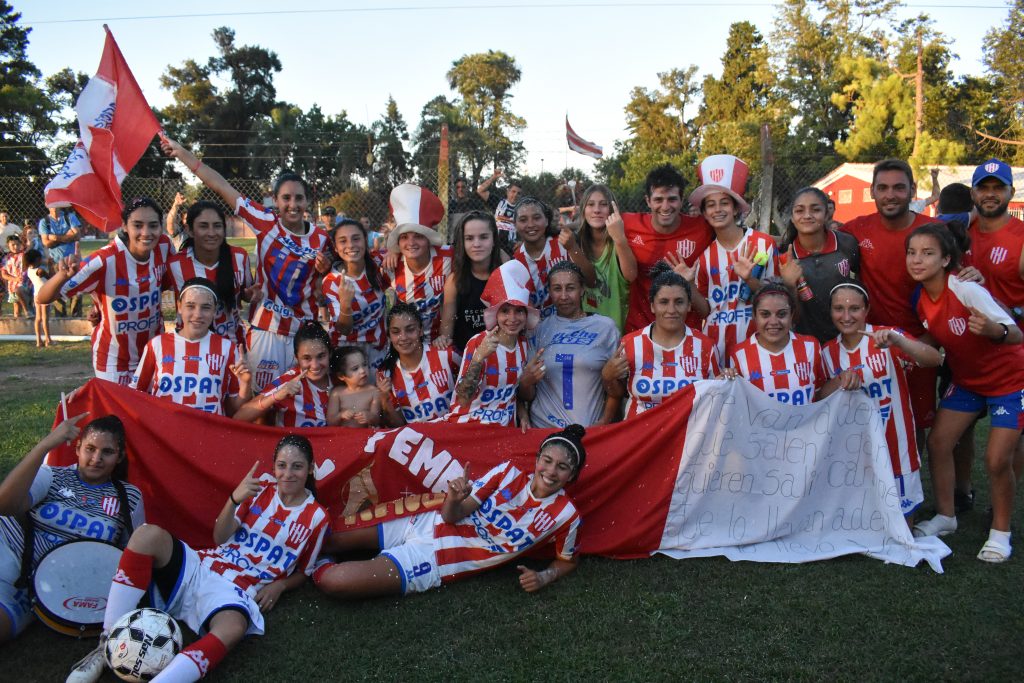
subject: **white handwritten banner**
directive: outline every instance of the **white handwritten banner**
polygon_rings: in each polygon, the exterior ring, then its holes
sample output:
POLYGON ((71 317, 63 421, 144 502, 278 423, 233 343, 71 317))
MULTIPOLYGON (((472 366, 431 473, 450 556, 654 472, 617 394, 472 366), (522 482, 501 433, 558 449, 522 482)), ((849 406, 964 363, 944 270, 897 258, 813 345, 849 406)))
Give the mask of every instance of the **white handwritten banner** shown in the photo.
POLYGON ((914 539, 902 515, 879 412, 862 392, 838 392, 825 401, 806 406, 782 405, 743 380, 698 383, 659 551, 674 558, 725 556, 732 560, 772 562, 805 562, 856 553, 911 567, 925 559, 936 572, 942 572, 941 561, 951 550, 937 538, 914 539))

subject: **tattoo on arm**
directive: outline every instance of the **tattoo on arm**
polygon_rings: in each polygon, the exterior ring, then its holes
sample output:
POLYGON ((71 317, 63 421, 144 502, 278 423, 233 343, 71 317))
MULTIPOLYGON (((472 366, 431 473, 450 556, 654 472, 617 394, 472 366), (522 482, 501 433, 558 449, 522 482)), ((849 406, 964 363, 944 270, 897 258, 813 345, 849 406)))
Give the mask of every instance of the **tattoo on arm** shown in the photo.
POLYGON ((471 401, 478 389, 481 376, 483 363, 477 360, 472 360, 469 365, 465 374, 459 382, 456 389, 456 393, 459 399, 466 402, 471 401))

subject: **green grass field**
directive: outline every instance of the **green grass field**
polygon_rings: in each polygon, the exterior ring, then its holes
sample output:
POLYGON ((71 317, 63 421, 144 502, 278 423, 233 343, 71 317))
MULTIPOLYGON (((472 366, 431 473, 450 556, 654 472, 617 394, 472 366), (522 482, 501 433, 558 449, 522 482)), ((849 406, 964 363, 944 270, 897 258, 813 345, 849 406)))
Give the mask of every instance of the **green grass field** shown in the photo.
MULTIPOLYGON (((322 597, 308 584, 267 616, 268 636, 241 644, 209 678, 213 681, 295 680, 632 680, 814 680, 991 681, 1020 679, 1021 642, 1024 635, 1024 553, 1002 566, 985 565, 973 557, 987 535, 985 481, 979 467, 977 510, 961 517, 961 530, 946 540, 953 550, 941 576, 924 567, 908 569, 857 556, 806 565, 737 564, 721 559, 619 561, 585 557, 577 573, 534 596, 519 590, 514 568, 500 570, 425 595, 337 604, 322 597)), ((87 373, 89 348, 84 343, 40 351, 24 343, 1 343, 0 352, 0 410, 6 424, 0 450, 0 471, 5 472, 48 429, 60 391, 73 389, 87 373)), ((0 649, 4 681, 62 681, 69 666, 95 644, 56 634, 37 622, 20 639, 0 649)), ((1019 505, 1013 526, 1023 528, 1019 505)))

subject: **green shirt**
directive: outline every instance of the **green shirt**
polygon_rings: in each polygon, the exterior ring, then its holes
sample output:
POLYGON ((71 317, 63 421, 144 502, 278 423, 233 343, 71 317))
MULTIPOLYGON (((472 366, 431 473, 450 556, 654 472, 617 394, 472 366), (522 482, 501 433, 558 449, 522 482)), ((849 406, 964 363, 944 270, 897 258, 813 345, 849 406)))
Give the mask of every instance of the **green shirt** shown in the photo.
POLYGON ((612 319, 620 332, 623 330, 629 301, 629 284, 622 274, 615 251, 613 242, 609 239, 601 256, 594 263, 597 285, 593 288, 587 288, 583 303, 584 312, 601 314, 612 319))

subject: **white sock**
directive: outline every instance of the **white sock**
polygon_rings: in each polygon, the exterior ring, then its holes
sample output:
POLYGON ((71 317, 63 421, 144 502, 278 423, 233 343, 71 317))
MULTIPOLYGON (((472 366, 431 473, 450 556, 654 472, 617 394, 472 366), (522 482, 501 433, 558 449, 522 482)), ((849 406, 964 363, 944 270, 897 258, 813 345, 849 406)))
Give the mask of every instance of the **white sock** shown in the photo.
POLYGON ((155 683, 191 683, 200 680, 202 676, 201 672, 196 662, 184 653, 179 653, 172 660, 157 676, 151 680, 155 683))
POLYGON ((112 582, 105 611, 103 627, 104 632, 108 632, 121 617, 135 609, 146 590, 116 582, 112 582))
POLYGON ((1011 531, 1001 531, 993 529, 990 529, 988 540, 1010 547, 1010 541, 1011 531))

